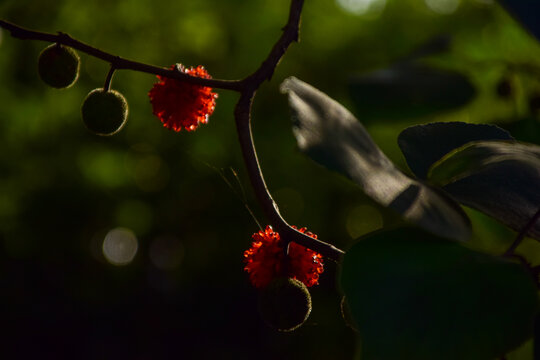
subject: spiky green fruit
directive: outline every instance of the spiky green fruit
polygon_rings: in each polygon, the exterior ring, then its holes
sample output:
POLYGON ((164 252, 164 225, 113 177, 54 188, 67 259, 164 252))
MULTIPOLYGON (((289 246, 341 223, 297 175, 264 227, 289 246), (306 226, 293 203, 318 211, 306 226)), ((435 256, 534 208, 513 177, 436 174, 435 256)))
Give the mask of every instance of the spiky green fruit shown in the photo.
POLYGON ((275 279, 265 288, 261 291, 259 299, 259 311, 263 320, 271 327, 280 331, 288 332, 296 329, 302 325, 307 319, 311 311, 311 296, 306 286, 302 282, 291 278, 281 277, 275 279))
POLYGON ((58 44, 53 44, 44 49, 40 54, 38 60, 38 72, 41 79, 48 85, 55 88, 67 88, 74 84, 78 77, 80 65, 80 59, 77 53, 71 48, 58 44))
POLYGON ((102 87, 91 91, 84 100, 82 107, 82 118, 85 125, 90 131, 98 135, 107 136, 115 134, 122 129, 126 122, 128 113, 128 105, 126 100, 122 94, 114 90, 105 91, 102 87))

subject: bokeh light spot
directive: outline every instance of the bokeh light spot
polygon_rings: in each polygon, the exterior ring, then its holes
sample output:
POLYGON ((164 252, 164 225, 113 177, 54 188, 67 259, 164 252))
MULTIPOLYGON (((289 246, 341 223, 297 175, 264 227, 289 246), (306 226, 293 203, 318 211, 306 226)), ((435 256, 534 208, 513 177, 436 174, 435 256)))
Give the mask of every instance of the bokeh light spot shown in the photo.
POLYGON ((425 4, 434 12, 442 15, 446 15, 454 13, 457 9, 460 3, 460 0, 425 0, 425 4))
POLYGON ((345 11, 353 14, 360 15, 365 14, 369 12, 382 12, 386 4, 386 0, 336 0, 337 4, 345 11))
POLYGON ((104 256, 111 264, 120 266, 129 264, 134 258, 138 249, 138 242, 136 236, 131 230, 124 228, 116 228, 109 231, 105 237, 102 248, 104 256))

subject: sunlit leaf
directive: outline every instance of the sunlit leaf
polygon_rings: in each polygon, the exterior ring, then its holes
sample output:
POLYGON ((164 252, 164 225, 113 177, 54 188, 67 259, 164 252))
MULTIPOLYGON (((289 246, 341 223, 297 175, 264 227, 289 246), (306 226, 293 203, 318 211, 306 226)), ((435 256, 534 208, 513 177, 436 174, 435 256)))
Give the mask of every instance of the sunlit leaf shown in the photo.
POLYGON ((342 266, 341 285, 361 339, 362 360, 456 360, 492 360, 517 347, 532 336, 534 317, 538 310, 538 296, 533 278, 519 262, 472 251, 455 242, 451 242, 415 228, 399 228, 393 230, 377 232, 360 239, 345 255, 342 266))
POLYGON ((506 131, 494 125, 472 124, 461 122, 438 122, 412 126, 402 131, 398 138, 398 143, 405 157, 410 169, 417 177, 425 179, 431 165, 448 153, 453 150, 472 141, 483 140, 513 140, 512 136, 506 131))
MULTIPOLYGON (((482 141, 470 143, 448 154, 432 166, 428 175, 429 179, 442 185, 444 189, 463 204, 477 209, 493 217, 516 231, 520 231, 530 220, 538 210, 540 206, 540 147, 536 145, 515 142, 495 141, 482 141)), ((540 223, 537 222, 527 235, 540 240, 540 223)))
POLYGON ((443 193, 405 175, 387 158, 373 141, 361 123, 345 108, 322 92, 295 78, 288 78, 282 85, 282 91, 288 94, 289 102, 293 115, 293 131, 300 149, 314 160, 330 169, 337 171, 347 176, 363 188, 365 193, 381 204, 393 209, 402 214, 404 218, 417 224, 430 231, 449 238, 463 240, 470 236, 470 223, 463 210, 443 193))
POLYGON ((350 93, 358 111, 367 119, 396 119, 413 118, 454 109, 464 105, 470 101, 476 93, 475 89, 466 77, 460 73, 407 62, 398 64, 391 67, 356 76, 350 80, 350 93))

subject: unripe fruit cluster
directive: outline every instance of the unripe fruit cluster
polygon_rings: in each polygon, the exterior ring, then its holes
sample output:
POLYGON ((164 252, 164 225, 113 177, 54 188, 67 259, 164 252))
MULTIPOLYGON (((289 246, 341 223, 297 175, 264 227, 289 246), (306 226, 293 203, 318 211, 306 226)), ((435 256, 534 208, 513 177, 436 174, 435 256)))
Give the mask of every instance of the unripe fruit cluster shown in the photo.
MULTIPOLYGON (((126 99, 118 91, 101 89, 95 89, 86 96, 81 109, 83 121, 88 130, 98 135, 106 136, 115 134, 122 129, 126 122, 128 113, 128 107, 126 99)), ((55 88, 67 88, 74 84, 78 77, 80 65, 80 59, 77 53, 73 49, 60 44, 53 44, 44 49, 40 54, 38 60, 38 73, 42 80, 48 85, 55 88)), ((111 77, 108 77, 107 84, 107 88, 109 86, 111 77)))

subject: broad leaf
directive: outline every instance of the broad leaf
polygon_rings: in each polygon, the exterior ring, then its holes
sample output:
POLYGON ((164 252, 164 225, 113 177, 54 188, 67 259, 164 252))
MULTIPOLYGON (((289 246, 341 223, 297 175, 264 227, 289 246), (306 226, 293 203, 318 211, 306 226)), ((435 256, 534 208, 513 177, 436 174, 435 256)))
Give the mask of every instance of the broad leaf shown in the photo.
POLYGON ((519 141, 531 143, 535 144, 540 145, 540 121, 532 113, 532 116, 517 119, 513 118, 501 121, 499 125, 511 133, 514 138, 519 141))
MULTIPOLYGON (((470 143, 445 156, 430 169, 429 179, 443 185, 445 190, 463 204, 477 209, 493 217, 516 231, 523 229, 540 207, 540 146, 522 143, 499 141, 484 141, 470 143)), ((540 222, 538 222, 527 235, 540 240, 540 222)))
POLYGON ((398 143, 412 172, 419 178, 425 179, 431 165, 451 151, 472 141, 483 140, 513 140, 512 136, 506 131, 494 125, 472 124, 461 122, 438 122, 412 126, 402 131, 398 138, 398 143))
POLYGON ((362 238, 346 253, 342 264, 341 283, 353 320, 361 338, 362 360, 492 360, 517 347, 532 336, 534 318, 538 310, 537 290, 533 278, 522 265, 514 261, 473 251, 455 242, 451 242, 415 228, 400 228, 388 231, 381 231, 362 238))
POLYGON ((540 39, 540 2, 537 0, 498 0, 528 31, 538 39, 540 39))
POLYGON ((322 92, 295 78, 288 78, 282 85, 282 91, 288 94, 289 102, 293 115, 293 131, 300 150, 322 165, 339 172, 347 176, 362 187, 365 193, 381 204, 397 211, 406 219, 415 223, 430 231, 451 239, 466 240, 470 234, 470 224, 467 217, 457 203, 441 192, 405 175, 383 154, 357 119, 345 108, 322 92))
POLYGON ((359 113, 366 119, 393 119, 414 118, 457 108, 466 104, 473 98, 476 92, 474 88, 466 77, 458 72, 434 68, 428 66, 406 62, 397 64, 389 68, 382 69, 354 77, 350 81, 350 93, 359 113))

